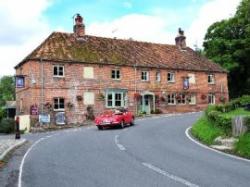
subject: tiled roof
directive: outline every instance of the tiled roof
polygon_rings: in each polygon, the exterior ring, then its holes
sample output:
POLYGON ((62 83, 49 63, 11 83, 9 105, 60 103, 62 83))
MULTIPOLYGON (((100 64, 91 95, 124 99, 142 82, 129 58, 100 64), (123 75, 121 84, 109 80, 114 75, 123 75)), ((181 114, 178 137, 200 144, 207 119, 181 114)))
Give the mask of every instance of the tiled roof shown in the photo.
POLYGON ((225 72, 220 66, 199 55, 189 47, 184 50, 181 50, 174 45, 159 44, 129 40, 125 40, 110 38, 106 38, 86 35, 82 38, 76 38, 74 34, 70 33, 53 32, 48 38, 20 63, 15 67, 17 67, 29 60, 36 60, 40 59, 52 61, 64 61, 70 63, 75 63, 73 62, 82 63, 109 64, 132 66, 136 65, 142 67, 150 67, 187 70, 196 71, 225 72))

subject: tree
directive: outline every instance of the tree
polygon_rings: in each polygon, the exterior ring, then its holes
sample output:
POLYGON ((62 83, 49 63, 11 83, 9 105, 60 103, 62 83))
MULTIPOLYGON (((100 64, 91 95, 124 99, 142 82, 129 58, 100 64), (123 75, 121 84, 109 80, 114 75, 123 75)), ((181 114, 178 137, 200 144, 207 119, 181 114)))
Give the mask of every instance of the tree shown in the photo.
POLYGON ((223 67, 229 71, 229 91, 230 97, 234 98, 246 94, 250 94, 250 0, 243 0, 238 7, 236 14, 232 18, 218 22, 214 23, 209 27, 205 36, 205 40, 203 44, 205 53, 206 56, 223 67))
POLYGON ((3 117, 4 113, 4 112, 3 108, 6 102, 6 101, 11 100, 15 100, 15 87, 14 78, 11 76, 3 76, 0 80, 0 120, 3 117))

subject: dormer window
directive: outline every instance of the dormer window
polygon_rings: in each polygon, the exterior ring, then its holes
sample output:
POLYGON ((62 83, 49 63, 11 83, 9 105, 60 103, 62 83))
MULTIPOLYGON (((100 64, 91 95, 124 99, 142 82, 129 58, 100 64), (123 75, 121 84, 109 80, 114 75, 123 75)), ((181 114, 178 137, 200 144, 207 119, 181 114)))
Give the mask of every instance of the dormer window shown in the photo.
POLYGON ((215 78, 214 74, 208 74, 208 83, 211 84, 215 84, 215 78))
POLYGON ((56 77, 64 77, 64 66, 62 65, 54 65, 53 68, 53 76, 56 77))

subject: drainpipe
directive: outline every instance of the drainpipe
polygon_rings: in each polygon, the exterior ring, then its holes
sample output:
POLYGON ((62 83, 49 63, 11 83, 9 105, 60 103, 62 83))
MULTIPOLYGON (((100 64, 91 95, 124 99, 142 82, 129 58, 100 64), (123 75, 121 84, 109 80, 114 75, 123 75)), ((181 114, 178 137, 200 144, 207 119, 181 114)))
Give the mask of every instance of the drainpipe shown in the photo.
POLYGON ((43 115, 44 111, 44 65, 42 59, 43 58, 40 58, 41 68, 41 99, 40 103, 41 107, 41 112, 43 115))
MULTIPOLYGON (((134 68, 134 86, 135 84, 134 89, 134 93, 138 92, 137 91, 137 63, 135 63, 134 68)), ((135 103, 135 112, 137 115, 138 111, 138 107, 137 109, 138 105, 137 100, 134 98, 136 102, 135 103)))

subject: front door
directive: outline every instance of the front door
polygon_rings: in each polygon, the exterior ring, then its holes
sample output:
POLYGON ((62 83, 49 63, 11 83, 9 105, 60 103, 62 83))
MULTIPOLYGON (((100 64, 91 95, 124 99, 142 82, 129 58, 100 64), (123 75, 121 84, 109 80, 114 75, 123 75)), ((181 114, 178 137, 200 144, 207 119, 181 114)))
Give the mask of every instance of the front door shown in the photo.
POLYGON ((142 105, 142 111, 146 112, 146 114, 151 114, 151 113, 152 105, 151 107, 152 103, 151 105, 152 101, 152 96, 150 95, 144 95, 144 97, 142 105))

